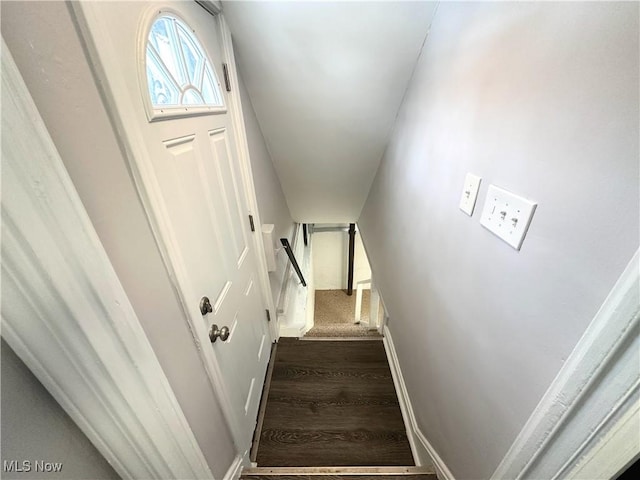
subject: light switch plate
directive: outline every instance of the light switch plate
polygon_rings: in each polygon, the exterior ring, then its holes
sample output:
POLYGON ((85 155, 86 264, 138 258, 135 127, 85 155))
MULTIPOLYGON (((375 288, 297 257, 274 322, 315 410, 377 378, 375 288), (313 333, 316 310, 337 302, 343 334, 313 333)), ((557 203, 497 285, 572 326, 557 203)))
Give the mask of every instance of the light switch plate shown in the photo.
POLYGON ((472 215, 476 202, 480 184, 481 178, 471 173, 467 173, 465 180, 460 203, 460 209, 465 213, 470 216, 472 215))
POLYGON ((532 217, 537 205, 536 203, 490 184, 481 217, 481 224, 493 233, 517 250, 520 250, 521 246, 530 224, 532 217))

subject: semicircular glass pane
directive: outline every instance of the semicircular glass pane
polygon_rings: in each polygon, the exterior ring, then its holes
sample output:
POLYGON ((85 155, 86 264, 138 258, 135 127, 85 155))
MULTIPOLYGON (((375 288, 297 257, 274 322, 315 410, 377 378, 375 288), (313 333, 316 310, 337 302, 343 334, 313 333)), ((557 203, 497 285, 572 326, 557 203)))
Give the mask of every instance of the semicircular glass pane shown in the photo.
POLYGON ((167 108, 183 106, 205 106, 218 107, 223 106, 223 98, 215 72, 211 67, 207 54, 191 29, 178 17, 168 14, 163 14, 156 18, 149 32, 146 48, 146 74, 149 97, 154 108, 167 108))
POLYGON ((182 105, 205 105, 205 102, 202 97, 196 89, 191 88, 186 90, 183 96, 182 101, 182 105))

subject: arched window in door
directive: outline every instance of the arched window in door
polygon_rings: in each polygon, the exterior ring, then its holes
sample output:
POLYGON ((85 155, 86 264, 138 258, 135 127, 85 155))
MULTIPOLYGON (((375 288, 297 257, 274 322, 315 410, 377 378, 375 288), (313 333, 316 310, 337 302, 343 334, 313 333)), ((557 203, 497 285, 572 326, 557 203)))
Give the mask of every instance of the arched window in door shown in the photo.
POLYGON ((145 59, 146 79, 151 110, 150 115, 151 119, 159 117, 171 117, 217 111, 224 107, 224 101, 219 82, 206 52, 192 31, 185 22, 176 16, 168 13, 164 13, 156 17, 149 31, 146 43, 145 59))

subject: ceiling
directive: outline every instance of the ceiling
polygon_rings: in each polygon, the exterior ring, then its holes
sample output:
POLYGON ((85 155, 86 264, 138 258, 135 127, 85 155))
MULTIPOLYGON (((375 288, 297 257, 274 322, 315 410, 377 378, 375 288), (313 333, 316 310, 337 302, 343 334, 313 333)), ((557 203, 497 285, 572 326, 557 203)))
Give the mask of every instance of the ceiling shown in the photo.
POLYGON ((358 219, 379 164, 436 6, 436 2, 293 2, 264 1, 260 2, 223 2, 223 11, 232 33, 239 70, 247 89, 294 220, 307 223, 354 222, 358 219))

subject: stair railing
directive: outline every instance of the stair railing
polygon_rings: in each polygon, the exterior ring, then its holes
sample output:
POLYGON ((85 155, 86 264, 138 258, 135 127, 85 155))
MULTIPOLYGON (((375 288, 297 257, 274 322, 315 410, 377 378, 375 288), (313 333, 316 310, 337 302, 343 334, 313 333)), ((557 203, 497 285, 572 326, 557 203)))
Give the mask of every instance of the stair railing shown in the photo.
POLYGON ((291 262, 293 267, 297 274, 303 286, 306 287, 307 285, 304 278, 289 242, 287 238, 281 238, 280 240, 286 252, 288 257, 291 262))

